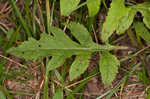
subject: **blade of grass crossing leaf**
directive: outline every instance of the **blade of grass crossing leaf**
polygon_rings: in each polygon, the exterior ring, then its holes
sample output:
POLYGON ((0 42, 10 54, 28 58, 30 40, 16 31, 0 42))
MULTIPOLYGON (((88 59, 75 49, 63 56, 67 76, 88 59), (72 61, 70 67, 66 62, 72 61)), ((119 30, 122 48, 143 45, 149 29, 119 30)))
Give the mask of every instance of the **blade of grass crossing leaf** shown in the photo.
MULTIPOLYGON (((88 9, 89 17, 93 17, 94 16, 98 13, 100 8, 101 0, 92 0, 94 2, 92 2, 87 4, 88 9)), ((91 1, 91 0, 87 0, 87 1, 91 1)))
POLYGON ((106 97, 106 99, 111 99, 112 95, 116 92, 117 92, 117 91, 121 86, 122 83, 124 79, 122 79, 122 80, 117 83, 117 84, 110 92, 106 97))
POLYGON ((20 21, 24 28, 26 32, 28 37, 31 37, 32 35, 32 34, 29 29, 26 22, 25 21, 22 16, 17 6, 16 5, 15 1, 13 0, 9 0, 9 1, 11 5, 14 9, 15 10, 18 17, 19 17, 20 21))
POLYGON ((118 67, 120 64, 119 60, 113 55, 110 53, 106 51, 103 51, 101 55, 100 62, 100 70, 102 78, 103 81, 106 87, 108 87, 114 79, 116 75, 118 72, 118 67))
MULTIPOLYGON (((107 99, 111 99, 112 95, 121 87, 121 83, 124 82, 125 82, 129 79, 128 78, 131 74, 132 73, 136 70, 137 67, 141 65, 141 63, 139 63, 137 64, 130 69, 129 73, 128 73, 123 77, 121 81, 119 81, 119 82, 110 92, 106 98, 107 99)), ((131 62, 131 64, 132 64, 132 63, 131 62)))
POLYGON ((95 74, 99 73, 98 72, 98 68, 95 68, 94 70, 87 75, 88 76, 84 78, 77 87, 72 90, 72 92, 69 92, 69 93, 66 99, 72 99, 70 98, 74 96, 73 95, 79 91, 83 88, 84 88, 85 84, 89 81, 89 79, 95 76, 95 74))
POLYGON ((133 73, 136 70, 137 67, 139 67, 141 65, 141 63, 136 64, 135 66, 134 66, 130 69, 129 73, 128 73, 122 78, 123 79, 118 82, 118 84, 112 89, 108 91, 103 94, 95 99, 103 99, 103 97, 107 96, 106 98, 110 99, 112 95, 113 95, 119 88, 120 87, 120 84, 122 81, 127 80, 129 76, 131 75, 131 73, 133 73), (108 95, 108 96, 107 96, 108 95))

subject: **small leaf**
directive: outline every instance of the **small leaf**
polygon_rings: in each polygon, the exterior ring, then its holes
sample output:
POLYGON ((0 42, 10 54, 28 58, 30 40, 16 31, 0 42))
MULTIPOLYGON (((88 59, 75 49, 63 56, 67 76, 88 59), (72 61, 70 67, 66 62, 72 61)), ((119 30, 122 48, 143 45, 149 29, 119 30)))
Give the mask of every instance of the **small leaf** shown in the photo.
POLYGON ((60 0, 60 5, 61 13, 62 15, 67 16, 73 12, 77 7, 80 1, 81 0, 60 0))
POLYGON ((59 89, 59 91, 58 89, 53 97, 53 99, 63 99, 63 90, 59 89))
POLYGON ((81 56, 77 56, 76 59, 71 66, 71 68, 69 72, 70 78, 71 81, 79 76, 83 73, 84 73, 84 72, 88 67, 91 56, 91 55, 84 56, 86 55, 83 56, 79 55, 81 56))
POLYGON ((123 18, 125 15, 126 17, 128 13, 130 9, 131 8, 126 8, 124 4, 124 0, 112 0, 111 7, 109 10, 108 15, 107 15, 105 23, 103 24, 102 33, 102 37, 101 37, 103 42, 106 42, 108 39, 118 27, 119 23, 122 17, 123 18))
POLYGON ((135 22, 134 25, 136 33, 136 34, 146 41, 146 42, 150 44, 150 33, 146 28, 143 23, 139 22, 135 22))
POLYGON ((140 13, 141 11, 143 18, 144 16, 143 21, 148 28, 150 29, 150 2, 144 2, 144 3, 136 5, 135 7, 140 13))
POLYGON ((90 34, 86 28, 82 25, 78 23, 71 22, 70 24, 65 24, 71 31, 73 35, 74 37, 75 35, 75 37, 80 43, 86 45, 84 44, 89 44, 93 43, 93 41, 90 35, 90 34))
POLYGON ((92 1, 94 2, 92 2, 87 4, 89 16, 91 17, 95 16, 98 12, 100 8, 101 0, 93 0, 95 1, 91 0, 87 0, 87 2, 92 1))
POLYGON ((100 70, 103 82, 104 82, 105 86, 109 86, 114 79, 116 75, 118 72, 118 67, 120 64, 119 60, 113 55, 106 51, 102 52, 100 59, 100 70))
POLYGON ((130 26, 132 23, 134 19, 135 13, 136 15, 136 10, 134 9, 130 9, 127 15, 128 16, 125 16, 120 20, 117 31, 115 31, 119 34, 121 34, 125 32, 125 30, 127 30, 130 26))
MULTIPOLYGON (((63 55, 61 56, 53 56, 51 60, 49 62, 47 66, 48 66, 48 71, 55 69, 62 65, 67 57, 63 55)), ((68 57, 69 57, 69 56, 68 55, 68 57)))

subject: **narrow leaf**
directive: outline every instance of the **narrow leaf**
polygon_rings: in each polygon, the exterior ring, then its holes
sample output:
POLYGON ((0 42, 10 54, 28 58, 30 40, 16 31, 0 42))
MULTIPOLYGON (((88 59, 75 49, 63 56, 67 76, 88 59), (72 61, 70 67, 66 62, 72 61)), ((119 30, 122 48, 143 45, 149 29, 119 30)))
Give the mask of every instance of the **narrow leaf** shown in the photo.
POLYGON ((51 35, 50 35, 43 33, 41 36, 40 40, 35 40, 34 38, 30 38, 29 40, 24 42, 20 45, 18 47, 14 47, 8 50, 8 52, 20 57, 27 59, 32 59, 37 60, 39 57, 52 56, 52 58, 48 64, 48 68, 47 72, 50 70, 55 69, 61 65, 65 60, 67 58, 73 55, 75 55, 77 56, 74 62, 73 63, 69 73, 70 73, 70 79, 72 80, 79 76, 81 74, 87 69, 89 62, 90 57, 93 52, 106 51, 112 50, 115 49, 124 49, 124 47, 115 46, 109 45, 100 45, 93 42, 91 37, 89 33, 84 26, 77 23, 74 23, 72 22, 68 25, 67 25, 73 35, 78 41, 78 42, 75 41, 67 35, 61 29, 54 27, 50 27, 51 33, 52 31, 51 35))
MULTIPOLYGON (((40 57, 47 56, 60 56, 64 55, 68 56, 75 55, 81 55, 81 54, 85 55, 89 53, 91 53, 97 51, 111 50, 116 49, 123 48, 121 47, 117 47, 109 45, 99 45, 93 42, 92 43, 88 44, 79 44, 74 41, 73 41, 61 30, 55 27, 50 27, 51 31, 53 34, 53 36, 43 33, 40 40, 35 40, 34 38, 30 38, 29 41, 26 41, 22 43, 22 44, 17 47, 14 47, 8 50, 8 52, 20 57, 27 59, 35 59, 35 60, 40 57), (90 46, 87 46, 88 45, 90 46)), ((86 32, 84 33, 79 32, 81 31, 75 30, 78 31, 74 33, 78 33, 78 41, 79 39, 81 43, 82 42, 81 40, 85 34, 89 35, 88 34, 85 28, 83 28, 82 32, 86 32)), ((85 39, 88 40, 91 42, 92 40, 89 39, 91 37, 87 36, 88 39, 85 39)), ((76 26, 82 28, 82 25, 77 24, 75 24, 80 26, 76 26)), ((87 41, 82 41, 85 42, 87 41)))
POLYGON ((88 56, 83 55, 85 56, 77 56, 76 59, 71 66, 71 68, 69 72, 70 78, 71 81, 79 76, 83 73, 84 73, 84 72, 87 68, 88 67, 91 56, 92 55, 86 55, 88 56))
POLYGON ((60 0, 60 5, 61 13, 62 15, 67 16, 73 12, 77 7, 80 1, 81 0, 60 0))
POLYGON ((91 0, 87 0, 87 2, 92 1, 94 2, 92 2, 87 4, 89 16, 92 17, 94 16, 98 13, 100 8, 101 0, 93 0, 95 1, 91 0))
POLYGON ((100 59, 100 70, 103 82, 104 82, 105 86, 109 86, 114 79, 116 75, 118 72, 118 67, 120 63, 118 59, 113 55, 106 51, 102 52, 100 59))
POLYGON ((139 22, 135 22, 134 25, 136 33, 136 34, 146 41, 146 42, 150 44, 150 33, 146 28, 143 23, 139 22))
POLYGON ((101 36, 102 40, 102 41, 106 42, 108 39, 118 27, 119 23, 121 19, 122 18, 127 15, 129 11, 127 11, 131 9, 130 8, 126 8, 124 4, 124 0, 112 0, 111 7, 109 10, 108 14, 106 18, 106 20, 103 26, 102 33, 102 38, 101 36))

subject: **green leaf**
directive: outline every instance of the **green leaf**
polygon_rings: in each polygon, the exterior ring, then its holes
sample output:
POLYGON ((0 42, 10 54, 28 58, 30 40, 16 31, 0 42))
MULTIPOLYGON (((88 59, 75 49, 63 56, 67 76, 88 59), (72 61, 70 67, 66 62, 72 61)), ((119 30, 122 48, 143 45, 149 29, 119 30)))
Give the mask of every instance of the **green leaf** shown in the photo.
POLYGON ((135 7, 140 13, 141 11, 143 18, 144 16, 143 21, 148 28, 150 29, 150 2, 144 2, 144 3, 136 5, 135 7))
POLYGON ((84 45, 93 43, 92 39, 90 35, 90 34, 86 28, 84 28, 84 26, 78 23, 70 22, 70 24, 65 24, 71 31, 73 35, 73 37, 74 35, 76 39, 77 38, 81 44, 85 44, 84 45))
POLYGON ((98 13, 100 8, 101 0, 93 0, 95 1, 91 0, 87 0, 87 2, 92 1, 94 2, 92 2, 87 4, 89 16, 92 17, 94 16, 98 13))
POLYGON ((88 67, 91 56, 92 55, 85 55, 87 56, 83 55, 85 56, 80 55, 76 57, 76 59, 71 66, 71 68, 69 72, 70 78, 70 80, 73 80, 74 79, 83 73, 84 73, 84 72, 87 68, 88 67))
POLYGON ((6 98, 2 92, 0 92, 0 99, 6 99, 6 98))
MULTIPOLYGON (((17 47, 14 47, 8 50, 8 52, 20 57, 27 59, 35 59, 35 60, 39 58, 39 57, 48 56, 59 56, 66 55, 64 56, 77 55, 83 54, 85 55, 89 53, 97 51, 112 50, 120 47, 117 47, 109 45, 99 45, 93 42, 91 45, 90 43, 88 47, 87 44, 79 44, 74 41, 73 41, 61 30, 55 27, 52 27, 50 28, 53 34, 53 36, 43 33, 40 40, 36 40, 32 38, 29 39, 29 41, 26 41, 22 43, 22 44, 17 47)), ((79 32, 81 36, 85 34, 84 32, 79 32)), ((73 23, 79 26, 76 27, 80 26, 80 24, 73 23)), ((76 39, 80 41, 80 37, 76 39)), ((85 29, 85 28, 81 26, 83 29, 84 31, 85 29)), ((78 33, 78 30, 76 30, 76 33, 78 33)), ((87 36, 89 34, 88 32, 87 36)))
POLYGON ((146 42, 150 44, 150 33, 146 28, 143 23, 139 22, 135 22, 134 25, 136 33, 136 34, 146 41, 146 42))
POLYGON ((61 14, 65 16, 67 16, 73 12, 75 10, 76 10, 77 7, 80 1, 81 0, 60 0, 60 4, 61 14))
POLYGON ((59 91, 58 89, 53 97, 53 99, 63 99, 63 90, 59 89, 59 91))
POLYGON ((49 61, 48 66, 48 71, 55 69, 62 65, 67 57, 64 55, 60 56, 53 56, 51 60, 49 61))
POLYGON ((120 64, 119 60, 113 55, 106 51, 102 52, 100 59, 100 70, 103 82, 104 82, 105 86, 109 86, 114 79, 116 75, 118 72, 118 67, 120 64))
POLYGON ((106 20, 103 25, 102 32, 102 37, 101 37, 103 42, 106 42, 108 39, 118 27, 121 19, 122 18, 125 16, 127 16, 128 12, 129 12, 130 8, 126 8, 124 4, 124 0, 112 0, 111 7, 110 9, 109 7, 109 10, 108 14, 106 18, 106 20))
POLYGON ((119 23, 118 29, 115 31, 119 34, 121 34, 125 32, 131 25, 134 19, 135 13, 136 15, 136 10, 134 9, 130 9, 127 15, 122 18, 119 23))
POLYGON ((27 41, 23 42, 22 44, 17 47, 14 47, 8 50, 8 52, 20 57, 27 59, 32 59, 37 60, 39 57, 52 56, 52 58, 48 64, 48 71, 56 68, 62 65, 66 58, 67 58, 73 55, 77 55, 77 57, 73 63, 72 66, 73 69, 70 70, 70 75, 71 80, 78 76, 85 71, 88 65, 89 60, 88 60, 91 54, 91 53, 99 51, 107 51, 119 48, 123 49, 121 47, 109 45, 99 45, 92 41, 92 38, 90 37, 90 33, 88 32, 84 26, 77 23, 71 22, 67 27, 71 30, 73 35, 79 42, 80 43, 78 43, 74 41, 60 29, 59 29, 55 27, 50 27, 50 29, 52 33, 52 35, 50 35, 43 33, 41 36, 40 40, 36 40, 32 38, 31 38, 27 41), (74 67, 75 69, 77 65, 77 68, 79 65, 79 70, 78 74, 74 74, 74 67), (81 61, 83 57, 83 64, 80 64, 80 59, 81 61), (81 58, 78 57, 80 56, 81 58), (85 63, 86 62, 88 63, 85 63), (84 65, 86 66, 83 66, 84 65), (73 75, 75 76, 72 76, 73 75))

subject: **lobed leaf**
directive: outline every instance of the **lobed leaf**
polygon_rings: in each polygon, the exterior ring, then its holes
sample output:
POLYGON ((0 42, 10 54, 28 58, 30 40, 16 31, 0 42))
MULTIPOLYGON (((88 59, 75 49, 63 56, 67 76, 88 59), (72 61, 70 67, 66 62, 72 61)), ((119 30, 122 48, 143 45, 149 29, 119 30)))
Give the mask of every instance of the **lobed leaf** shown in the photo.
POLYGON ((27 59, 32 59, 37 60, 39 57, 52 56, 52 58, 48 64, 48 71, 51 70, 55 69, 60 66, 62 65, 66 58, 67 58, 73 55, 77 55, 77 56, 71 67, 70 72, 70 79, 72 80, 84 72, 88 66, 89 61, 91 54, 91 53, 99 51, 106 51, 112 50, 118 48, 123 48, 121 47, 109 45, 100 45, 93 42, 89 32, 86 29, 83 25, 77 23, 72 22, 66 26, 71 30, 73 35, 79 42, 80 43, 78 43, 74 41, 60 29, 59 29, 55 27, 50 27, 50 29, 52 33, 52 35, 50 35, 43 33, 41 36, 40 40, 36 40, 32 38, 31 38, 27 41, 26 41, 17 47, 14 47, 8 50, 8 52, 20 57, 27 59), (79 71, 77 73, 76 69, 77 67, 79 71), (82 59, 82 63, 81 61, 82 59))
POLYGON ((105 86, 109 86, 114 79, 116 75, 118 72, 118 67, 120 64, 119 60, 113 55, 110 53, 106 51, 105 51, 103 52, 102 53, 100 59, 100 70, 103 82, 104 82, 105 86))

